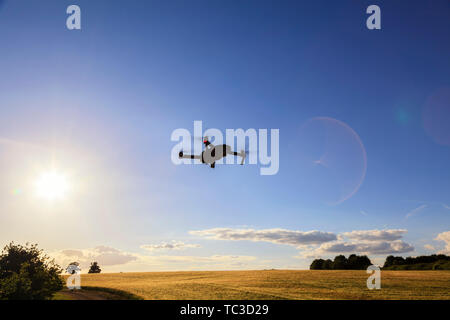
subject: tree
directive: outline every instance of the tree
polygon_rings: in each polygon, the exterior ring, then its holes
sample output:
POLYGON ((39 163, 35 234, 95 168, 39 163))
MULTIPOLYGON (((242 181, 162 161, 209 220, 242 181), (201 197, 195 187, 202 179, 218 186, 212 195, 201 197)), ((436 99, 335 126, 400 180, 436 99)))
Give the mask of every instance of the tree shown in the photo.
POLYGON ((5 246, 0 256, 0 300, 42 300, 52 298, 55 293, 63 288, 63 281, 60 275, 63 270, 52 260, 47 256, 43 254, 43 251, 38 249, 36 244, 30 245, 28 243, 24 246, 14 244, 12 241, 9 245, 5 246))
POLYGON ((338 270, 343 270, 347 269, 347 260, 345 256, 343 255, 338 255, 340 256, 336 256, 333 262, 333 269, 338 270))
POLYGON ((393 265, 404 265, 405 263, 405 259, 402 257, 394 257, 393 261, 393 265))
POLYGON ((318 270, 323 269, 323 265, 324 261, 323 259, 315 259, 311 264, 310 266, 310 270, 318 270))
POLYGON ((101 273, 101 271, 100 267, 99 267, 97 262, 92 262, 89 270, 88 273, 101 273))
POLYGON ((390 255, 391 256, 386 257, 385 264, 384 262, 383 268, 389 267, 393 265, 394 263, 394 256, 390 255))
POLYGON ((354 270, 359 269, 358 266, 358 256, 356 254, 352 254, 348 257, 347 264, 347 269, 349 269, 354 270))
POLYGON ((326 260, 325 260, 322 266, 322 269, 327 270, 331 270, 333 268, 333 264, 332 260, 328 259, 326 260))
POLYGON ((361 270, 366 270, 372 263, 370 259, 365 255, 361 256, 358 256, 358 263, 357 261, 358 269, 361 270))

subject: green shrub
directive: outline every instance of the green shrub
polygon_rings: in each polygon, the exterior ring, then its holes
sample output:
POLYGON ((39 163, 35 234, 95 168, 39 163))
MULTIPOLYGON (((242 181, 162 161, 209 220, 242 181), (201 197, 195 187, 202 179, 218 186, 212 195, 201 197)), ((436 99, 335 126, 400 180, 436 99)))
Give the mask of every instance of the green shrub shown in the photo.
POLYGON ((63 281, 60 276, 62 269, 52 260, 47 256, 43 254, 42 250, 37 249, 37 245, 30 245, 22 246, 11 243, 4 248, 0 258, 0 300, 39 300, 50 299, 55 293, 63 288, 63 281))

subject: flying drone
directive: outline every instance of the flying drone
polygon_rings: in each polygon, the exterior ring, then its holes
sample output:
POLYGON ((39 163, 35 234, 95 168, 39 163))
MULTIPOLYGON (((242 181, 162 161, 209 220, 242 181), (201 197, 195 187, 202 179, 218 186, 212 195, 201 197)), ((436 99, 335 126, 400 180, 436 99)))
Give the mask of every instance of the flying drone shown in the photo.
POLYGON ((193 159, 197 159, 201 161, 201 163, 205 164, 210 165, 211 168, 215 168, 215 162, 227 156, 227 155, 240 156, 242 159, 240 164, 243 165, 245 160, 246 155, 245 151, 238 152, 232 151, 231 146, 223 144, 215 146, 208 140, 208 136, 203 138, 203 143, 205 146, 205 150, 199 155, 187 155, 182 151, 179 152, 179 158, 193 159))

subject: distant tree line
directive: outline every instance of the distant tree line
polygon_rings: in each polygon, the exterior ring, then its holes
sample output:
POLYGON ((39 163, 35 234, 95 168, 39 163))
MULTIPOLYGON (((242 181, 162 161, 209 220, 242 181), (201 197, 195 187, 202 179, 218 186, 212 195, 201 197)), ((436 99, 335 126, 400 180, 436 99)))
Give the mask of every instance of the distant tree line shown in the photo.
POLYGON ((439 254, 440 255, 432 254, 434 255, 427 256, 409 257, 405 258, 398 256, 396 257, 391 255, 387 257, 382 269, 401 270, 450 270, 450 256, 439 254))
MULTIPOLYGON (((450 270, 450 256, 439 254, 432 254, 434 255, 426 256, 410 257, 404 258, 400 256, 393 256, 391 255, 387 257, 383 266, 383 269, 388 270, 450 270)), ((339 255, 334 258, 334 260, 328 259, 327 260, 321 259, 316 259, 311 263, 310 268, 312 270, 364 270, 372 264, 369 258, 365 255, 359 256, 355 254, 351 254, 347 259, 344 255, 339 255)))
POLYGON ((323 259, 316 259, 311 263, 310 268, 312 270, 365 270, 368 266, 372 265, 370 260, 366 255, 360 256, 355 254, 351 254, 347 259, 344 255, 339 255, 335 257, 333 261, 330 259, 325 260, 323 259))

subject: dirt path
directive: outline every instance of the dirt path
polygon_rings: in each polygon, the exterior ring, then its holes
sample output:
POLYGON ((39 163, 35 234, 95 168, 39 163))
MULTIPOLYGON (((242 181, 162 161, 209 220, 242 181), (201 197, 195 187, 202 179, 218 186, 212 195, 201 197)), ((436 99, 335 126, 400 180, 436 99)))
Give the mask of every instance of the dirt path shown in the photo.
POLYGON ((119 300, 124 298, 107 292, 91 290, 71 290, 65 289, 57 293, 55 297, 56 300, 119 300))

